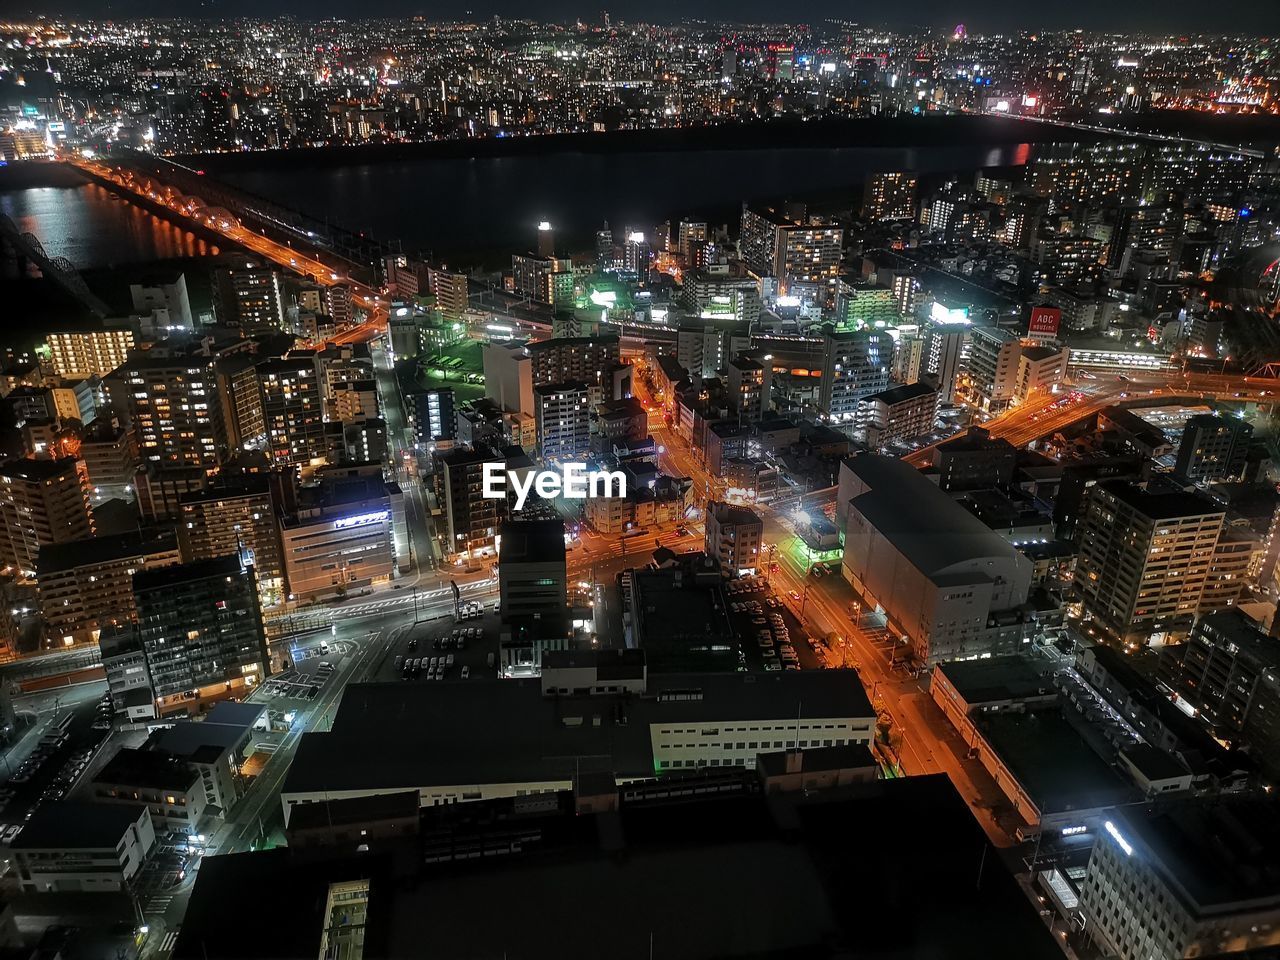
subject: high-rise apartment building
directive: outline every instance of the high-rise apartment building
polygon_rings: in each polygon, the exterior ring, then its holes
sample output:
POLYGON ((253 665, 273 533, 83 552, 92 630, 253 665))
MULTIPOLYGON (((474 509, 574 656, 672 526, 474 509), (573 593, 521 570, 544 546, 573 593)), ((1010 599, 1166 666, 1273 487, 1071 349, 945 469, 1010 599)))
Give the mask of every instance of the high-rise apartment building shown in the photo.
POLYGON ((247 474, 240 477, 230 478, 202 491, 185 494, 179 497, 178 540, 183 561, 189 563, 236 555, 246 564, 254 567, 258 587, 268 605, 279 601, 284 584, 284 569, 281 550, 278 511, 272 492, 272 478, 265 474, 247 474))
POLYGON ((488 451, 459 449, 438 457, 440 468, 440 498, 444 506, 446 539, 445 553, 449 555, 470 554, 493 549, 500 510, 504 500, 483 497, 483 463, 499 460, 488 451))
POLYGON ((941 402, 954 402, 967 336, 967 328, 963 323, 931 322, 925 328, 922 352, 923 372, 938 392, 941 402))
POLYGON ((1175 471, 1179 476, 1195 481, 1239 480, 1244 470, 1253 433, 1253 426, 1242 419, 1202 414, 1187 419, 1176 456, 1175 471))
POLYGON ((706 511, 704 549, 707 557, 718 565, 724 577, 733 577, 755 574, 760 568, 763 561, 761 555, 763 532, 763 520, 749 508, 713 500, 708 502, 706 511))
POLYGON ((105 377, 126 362, 129 350, 133 348, 135 341, 133 331, 128 329, 105 329, 89 331, 74 331, 50 333, 47 337, 51 368, 56 375, 69 379, 86 378, 93 376, 105 377))
POLYGON ((37 563, 37 580, 40 609, 47 639, 59 645, 97 641, 100 630, 107 626, 131 623, 136 617, 132 579, 136 572, 177 564, 180 559, 177 541, 170 531, 151 535, 130 532, 42 546, 37 563))
POLYGON ((454 390, 448 387, 419 391, 406 398, 412 408, 415 433, 418 443, 425 447, 442 442, 451 442, 457 438, 457 428, 454 390))
POLYGON ((537 302, 549 304, 568 303, 573 296, 573 276, 571 262, 566 259, 533 255, 512 255, 512 280, 514 292, 537 302))
POLYGON ((466 275, 441 268, 429 267, 428 272, 428 287, 430 292, 436 299, 436 307, 447 320, 459 321, 468 309, 468 281, 466 275))
POLYGON ((876 172, 868 175, 864 190, 862 213, 864 219, 875 221, 908 220, 914 219, 917 181, 915 176, 901 172, 876 172))
POLYGON ((257 365, 256 370, 261 391, 263 418, 268 452, 276 465, 300 467, 325 457, 327 449, 322 411, 322 397, 315 357, 306 354, 265 361, 257 365))
POLYGON ((727 378, 728 398, 732 409, 742 422, 755 422, 771 409, 772 362, 768 360, 758 360, 745 355, 729 360, 727 368, 727 378))
POLYGON ((229 325, 237 325, 246 332, 269 332, 283 329, 285 322, 284 303, 280 272, 273 266, 247 261, 237 262, 219 273, 217 290, 220 301, 220 320, 229 325))
POLYGON ((772 275, 786 285, 795 281, 821 283, 827 286, 829 300, 833 299, 842 256, 843 229, 829 224, 803 222, 805 217, 794 217, 776 208, 744 205, 740 225, 740 254, 749 269, 759 275, 772 275))
POLYGON ((38 569, 38 555, 42 546, 86 539, 94 534, 87 477, 81 462, 72 457, 52 460, 23 459, 0 463, 0 571, 24 579, 34 578, 38 569))
POLYGON ((893 359, 894 342, 886 331, 871 329, 834 331, 828 328, 823 334, 823 364, 818 405, 820 412, 835 420, 851 421, 856 417, 859 401, 868 396, 886 390, 889 385, 889 372, 893 359))
POLYGON ((264 678, 267 659, 259 599, 253 569, 244 567, 238 555, 138 572, 133 581, 139 638, 145 654, 158 714, 194 708, 201 702, 244 696, 264 678))
POLYGON ((580 460, 590 448, 590 401, 588 385, 580 381, 559 382, 537 386, 534 391, 536 429, 540 456, 546 460, 571 461, 580 460))
POLYGON ((524 347, 532 361, 532 386, 571 381, 579 381, 597 389, 603 387, 605 372, 620 363, 620 341, 618 335, 608 335, 583 337, 561 337, 531 342, 524 347))
POLYGON ((158 310, 167 317, 167 325, 187 330, 193 329, 195 317, 191 307, 185 277, 181 272, 164 276, 159 276, 129 285, 133 314, 155 314, 158 310))
POLYGON ((216 468, 225 456, 227 440, 213 362, 206 356, 141 356, 132 357, 112 375, 122 390, 141 459, 160 468, 185 467, 216 468))
POLYGON ((1099 483, 1090 490, 1079 525, 1080 551, 1074 578, 1075 590, 1082 600, 1085 617, 1112 636, 1134 643, 1144 644, 1153 634, 1184 630, 1198 613, 1224 519, 1224 509, 1205 497, 1178 492, 1150 493, 1122 479, 1099 483))

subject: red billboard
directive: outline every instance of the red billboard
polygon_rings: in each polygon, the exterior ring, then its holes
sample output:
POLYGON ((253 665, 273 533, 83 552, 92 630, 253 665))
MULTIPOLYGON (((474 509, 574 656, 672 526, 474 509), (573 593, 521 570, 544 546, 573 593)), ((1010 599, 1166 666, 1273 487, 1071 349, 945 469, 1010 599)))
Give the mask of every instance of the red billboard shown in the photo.
POLYGON ((1037 306, 1032 308, 1028 326, 1028 335, 1033 336, 1057 337, 1061 319, 1061 310, 1055 307, 1037 306))

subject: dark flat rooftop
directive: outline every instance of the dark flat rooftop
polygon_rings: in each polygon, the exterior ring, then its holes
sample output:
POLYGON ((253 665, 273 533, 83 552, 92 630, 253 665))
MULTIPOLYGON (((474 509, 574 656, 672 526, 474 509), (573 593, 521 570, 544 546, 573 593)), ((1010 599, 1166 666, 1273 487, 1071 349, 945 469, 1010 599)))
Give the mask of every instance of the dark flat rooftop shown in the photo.
POLYGON ((992 701, 1015 700, 1044 695, 1055 690, 1046 664, 1020 655, 1010 655, 976 660, 940 663, 937 668, 970 706, 992 701))
POLYGON ((16 849, 114 849, 126 831, 140 819, 145 809, 143 805, 70 801, 59 801, 39 806, 19 835, 12 841, 11 846, 16 849))

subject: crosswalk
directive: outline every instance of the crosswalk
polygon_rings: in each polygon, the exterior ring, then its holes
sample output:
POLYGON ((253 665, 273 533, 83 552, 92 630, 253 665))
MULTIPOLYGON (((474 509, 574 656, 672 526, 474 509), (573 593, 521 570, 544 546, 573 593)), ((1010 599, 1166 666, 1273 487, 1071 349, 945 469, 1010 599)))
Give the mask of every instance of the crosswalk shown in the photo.
POLYGON ((175 930, 166 933, 162 941, 158 951, 161 955, 166 955, 172 952, 177 940, 179 931, 175 930))
MULTIPOLYGON (((360 616, 373 614, 404 606, 411 606, 416 602, 420 607, 452 598, 452 590, 448 587, 441 587, 426 591, 420 590, 415 595, 412 590, 403 590, 392 596, 368 603, 335 609, 334 613, 343 617, 360 616)), ((464 595, 491 591, 494 586, 493 580, 481 580, 459 584, 459 591, 464 595)))
POLYGON ((153 897, 148 901, 143 915, 150 916, 161 916, 165 914, 169 906, 175 898, 171 895, 158 895, 153 897))

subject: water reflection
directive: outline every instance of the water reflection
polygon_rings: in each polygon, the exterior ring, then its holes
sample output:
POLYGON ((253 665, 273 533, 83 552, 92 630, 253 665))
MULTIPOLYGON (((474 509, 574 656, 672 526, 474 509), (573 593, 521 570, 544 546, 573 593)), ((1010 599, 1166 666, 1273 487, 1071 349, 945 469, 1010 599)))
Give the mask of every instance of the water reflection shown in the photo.
POLYGON ((199 236, 126 201, 95 183, 74 188, 46 187, 0 193, 0 211, 8 215, 21 231, 35 234, 50 257, 65 257, 80 270, 156 260, 217 255, 218 247, 199 236))

